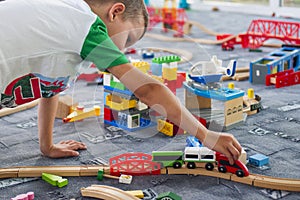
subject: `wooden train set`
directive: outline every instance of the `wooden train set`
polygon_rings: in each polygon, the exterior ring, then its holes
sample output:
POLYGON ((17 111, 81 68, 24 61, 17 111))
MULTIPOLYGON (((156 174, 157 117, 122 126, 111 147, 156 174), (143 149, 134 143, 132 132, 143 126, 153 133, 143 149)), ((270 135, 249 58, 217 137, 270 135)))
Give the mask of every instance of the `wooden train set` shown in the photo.
MULTIPOLYGON (((221 178, 224 179, 249 185, 257 187, 272 189, 289 191, 300 192, 300 179, 282 178, 272 177, 256 174, 251 174, 246 177, 239 177, 234 174, 230 173, 221 173, 216 169, 209 171, 204 168, 200 168, 190 169, 184 167, 176 169, 172 167, 167 167, 159 170, 161 174, 169 175, 174 174, 199 175, 221 178)), ((8 178, 41 177, 43 173, 48 173, 66 177, 71 176, 77 177, 82 176, 97 176, 98 170, 103 170, 106 175, 110 173, 110 166, 98 166, 92 165, 94 166, 36 166, 4 168, 0 168, 0 178, 8 178)))

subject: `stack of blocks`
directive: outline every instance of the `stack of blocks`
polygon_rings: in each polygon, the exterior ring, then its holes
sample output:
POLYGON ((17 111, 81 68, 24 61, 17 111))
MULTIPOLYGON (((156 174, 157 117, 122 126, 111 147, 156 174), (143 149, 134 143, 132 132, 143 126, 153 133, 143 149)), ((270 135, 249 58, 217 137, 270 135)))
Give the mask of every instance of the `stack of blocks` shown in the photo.
POLYGON ((177 73, 178 65, 177 63, 182 59, 178 56, 174 55, 172 56, 166 56, 155 58, 152 59, 152 73, 155 75, 162 76, 163 81, 164 79, 164 83, 176 96, 177 80, 177 73), (158 72, 157 70, 158 68, 158 72))
MULTIPOLYGON (((115 77, 108 73, 104 73, 104 123, 110 125, 122 128, 122 129, 130 131, 135 131, 152 125, 150 117, 149 107, 143 103, 130 91, 115 77)), ((133 65, 144 73, 148 73, 150 68, 150 64, 146 62, 134 62, 133 65)))
MULTIPOLYGON (((161 116, 154 112, 146 105, 142 102, 130 91, 115 77, 108 73, 104 73, 103 77, 104 91, 104 123, 109 125, 116 126, 129 131, 134 131, 154 125, 150 118, 152 116, 161 116)), ((182 85, 182 83, 185 79, 185 73, 182 72, 178 74, 177 71, 177 62, 181 60, 180 57, 172 55, 173 56, 166 56, 157 58, 153 58, 151 65, 147 62, 144 61, 131 63, 131 64, 144 73, 162 82, 176 95, 176 88, 182 85), (176 80, 178 76, 181 83, 176 80)), ((178 128, 174 127, 174 130, 178 131, 183 131, 178 128)))

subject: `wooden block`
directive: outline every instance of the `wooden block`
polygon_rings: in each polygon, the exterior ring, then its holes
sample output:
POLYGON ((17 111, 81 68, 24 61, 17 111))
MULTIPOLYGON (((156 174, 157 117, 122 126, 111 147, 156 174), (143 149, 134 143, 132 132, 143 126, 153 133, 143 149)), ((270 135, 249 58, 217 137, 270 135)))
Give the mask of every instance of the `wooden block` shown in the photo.
POLYGON ((206 98, 204 97, 198 96, 186 90, 185 91, 185 105, 187 109, 196 109, 211 108, 211 100, 210 98, 206 98))
POLYGON ((241 81, 249 79, 249 72, 245 72, 241 73, 238 73, 232 78, 237 81, 241 81))
POLYGON ((225 120, 225 125, 226 127, 234 124, 239 122, 243 120, 243 97, 239 97, 225 102, 224 108, 225 120))
POLYGON ((72 111, 72 107, 76 108, 75 107, 79 104, 74 102, 73 103, 73 98, 69 95, 61 95, 63 96, 59 96, 58 108, 57 109, 56 116, 54 117, 62 119, 67 117, 72 111))

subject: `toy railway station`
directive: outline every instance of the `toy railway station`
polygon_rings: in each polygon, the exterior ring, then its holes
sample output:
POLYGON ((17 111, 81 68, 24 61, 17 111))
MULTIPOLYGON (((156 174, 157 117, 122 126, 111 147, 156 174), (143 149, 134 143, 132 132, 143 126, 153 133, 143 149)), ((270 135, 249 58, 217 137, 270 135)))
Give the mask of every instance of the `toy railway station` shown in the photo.
POLYGON ((9 21, 0 23, 0 127, 0 199, 23 200, 90 200, 94 199, 115 200, 197 200, 205 199, 260 200, 274 199, 293 200, 300 199, 300 0, 229 1, 225 0, 137 0, 129 3, 125 1, 55 0, 50 1, 34 0, 0 0, 0 17, 9 21), (143 32, 136 24, 139 15, 148 20, 143 32), (23 17, 22 10, 27 14, 23 17))

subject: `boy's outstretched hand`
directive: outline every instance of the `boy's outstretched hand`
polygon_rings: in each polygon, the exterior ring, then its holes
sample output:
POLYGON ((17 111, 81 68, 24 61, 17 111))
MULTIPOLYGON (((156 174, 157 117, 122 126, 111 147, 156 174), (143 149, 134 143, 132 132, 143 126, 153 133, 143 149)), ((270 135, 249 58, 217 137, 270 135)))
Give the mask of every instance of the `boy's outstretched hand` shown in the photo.
POLYGON ((69 140, 65 141, 60 141, 59 143, 51 145, 50 147, 47 151, 43 151, 43 154, 48 157, 53 158, 71 157, 80 155, 78 154, 80 153, 76 150, 84 150, 87 148, 85 144, 84 143, 73 140, 69 140))
POLYGON ((203 140, 204 145, 213 150, 219 152, 223 154, 228 158, 231 165, 233 165, 235 160, 238 160, 242 150, 242 148, 238 141, 237 141, 233 135, 225 133, 221 133, 208 130, 207 135, 204 141, 203 140))

